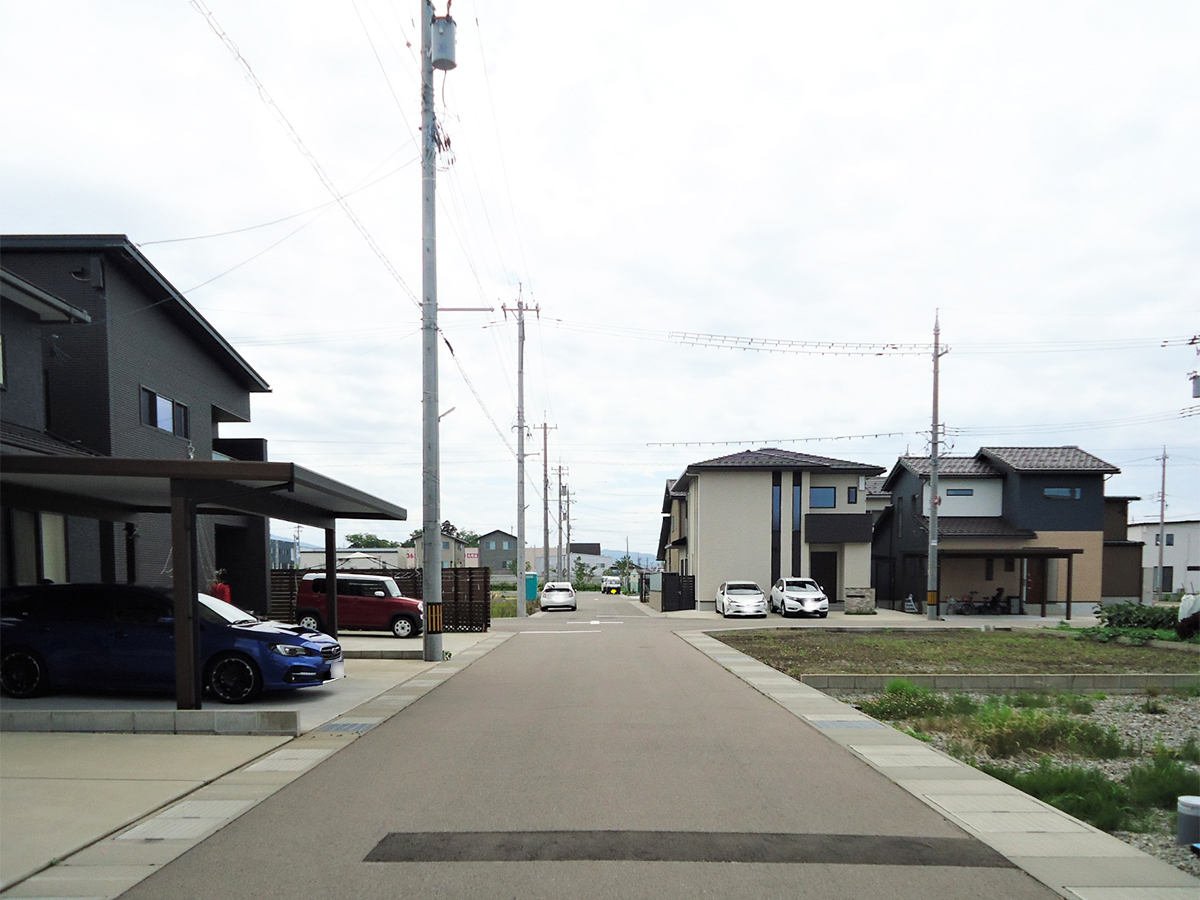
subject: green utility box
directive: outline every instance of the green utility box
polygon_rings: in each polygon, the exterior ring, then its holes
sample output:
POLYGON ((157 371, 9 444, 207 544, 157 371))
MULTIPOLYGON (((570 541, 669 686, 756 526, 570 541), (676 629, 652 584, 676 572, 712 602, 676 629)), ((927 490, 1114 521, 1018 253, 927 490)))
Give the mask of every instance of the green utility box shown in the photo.
POLYGON ((524 599, 528 601, 536 601, 538 596, 538 575, 534 572, 528 572, 524 574, 525 589, 524 594, 524 599))

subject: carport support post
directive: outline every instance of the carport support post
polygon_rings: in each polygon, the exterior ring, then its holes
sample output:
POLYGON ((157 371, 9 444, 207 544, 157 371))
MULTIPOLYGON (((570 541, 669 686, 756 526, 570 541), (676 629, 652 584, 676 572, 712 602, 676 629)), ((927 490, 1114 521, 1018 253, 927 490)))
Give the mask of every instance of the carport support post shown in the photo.
POLYGON ((202 686, 199 668, 199 651, 198 588, 195 547, 196 505, 193 499, 187 495, 185 486, 176 480, 171 481, 171 506, 175 661, 177 710, 200 709, 202 704, 202 686))
POLYGON ((331 637, 338 638, 338 619, 336 578, 337 566, 336 543, 336 530, 332 528, 325 528, 324 532, 325 536, 325 572, 327 621, 323 623, 326 631, 331 637))
POLYGON ((1067 575, 1066 598, 1066 613, 1065 617, 1067 621, 1071 620, 1073 592, 1073 554, 1067 555, 1067 575))

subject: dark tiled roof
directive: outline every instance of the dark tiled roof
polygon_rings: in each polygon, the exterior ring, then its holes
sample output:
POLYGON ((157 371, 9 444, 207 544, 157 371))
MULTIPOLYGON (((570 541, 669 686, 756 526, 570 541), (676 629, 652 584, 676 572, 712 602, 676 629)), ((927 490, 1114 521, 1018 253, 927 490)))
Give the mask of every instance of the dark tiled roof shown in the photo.
POLYGON ((688 468, 704 468, 727 469, 744 468, 759 469, 776 468, 856 471, 879 474, 885 471, 882 467, 873 465, 806 454, 773 448, 764 448, 756 450, 749 450, 692 464, 688 468))
POLYGON ((35 429, 9 422, 2 422, 0 426, 0 442, 7 452, 14 452, 41 455, 64 456, 99 456, 103 455, 81 445, 71 443, 35 429))
POLYGON ((1119 474, 1118 468, 1075 446, 1056 447, 985 447, 980 449, 978 456, 993 460, 1001 465, 1017 471, 1074 472, 1093 474, 1119 474))
POLYGON ((865 479, 865 490, 868 495, 886 495, 889 493, 883 489, 886 481, 886 476, 878 476, 876 477, 870 477, 865 479))
MULTIPOLYGON (((1031 539, 1036 537, 1036 532, 1018 527, 999 517, 960 517, 938 516, 939 537, 994 537, 1031 539)), ((928 517, 921 517, 922 524, 928 531, 928 517)))
POLYGON ((574 542, 569 545, 568 553, 599 556, 602 555, 600 543, 582 543, 574 542))
MULTIPOLYGON (((999 477, 1002 472, 990 463, 977 457, 938 456, 938 470, 940 476, 959 477, 999 477)), ((931 461, 929 457, 901 457, 899 463, 919 476, 929 476, 931 468, 931 461)))

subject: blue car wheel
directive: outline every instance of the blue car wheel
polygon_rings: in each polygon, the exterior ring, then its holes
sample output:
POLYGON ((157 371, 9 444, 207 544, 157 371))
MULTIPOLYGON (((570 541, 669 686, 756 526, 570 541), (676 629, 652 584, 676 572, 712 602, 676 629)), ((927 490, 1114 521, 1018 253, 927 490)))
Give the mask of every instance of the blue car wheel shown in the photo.
POLYGON ((233 652, 218 655, 209 666, 208 684, 216 697, 222 702, 232 704, 248 702, 255 699, 262 693, 263 679, 255 663, 247 657, 233 652))
POLYGON ((5 653, 0 661, 0 683, 5 693, 15 698, 25 698, 34 697, 45 692, 49 687, 49 678, 45 664, 39 655, 29 650, 18 648, 5 653))

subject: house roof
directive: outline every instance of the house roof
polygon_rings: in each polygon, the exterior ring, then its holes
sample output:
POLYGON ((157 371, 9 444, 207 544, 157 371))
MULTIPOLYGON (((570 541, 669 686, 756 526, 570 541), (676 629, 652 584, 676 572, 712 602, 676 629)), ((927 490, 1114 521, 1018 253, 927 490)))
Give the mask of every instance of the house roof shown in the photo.
MULTIPOLYGON (((956 477, 1000 477, 1002 472, 990 463, 977 457, 965 457, 945 456, 938 459, 939 476, 956 477)), ((919 476, 928 476, 931 471, 931 457, 903 457, 897 462, 919 476)))
POLYGON ((47 292, 21 277, 5 269, 0 268, 0 296, 23 307, 33 313, 43 322, 52 322, 89 323, 91 319, 88 313, 47 292))
POLYGON ((1006 469, 1023 472, 1072 472, 1092 474, 1118 474, 1120 469, 1073 445, 1056 447, 982 447, 977 455, 985 458, 1006 469))
POLYGON ((155 303, 230 373, 248 392, 270 392, 269 385, 224 338, 149 261, 125 235, 0 235, 0 244, 6 252, 60 252, 69 251, 102 254, 105 259, 116 265, 152 298, 155 303))
POLYGON ((883 488, 887 480, 886 476, 877 476, 865 478, 865 492, 869 495, 886 495, 889 493, 883 488))
POLYGON ((72 443, 44 432, 11 422, 0 422, 0 447, 6 453, 64 456, 100 456, 100 454, 77 443, 72 443))
POLYGON ((602 555, 601 545, 598 543, 584 543, 574 542, 569 545, 568 552, 577 554, 586 555, 598 556, 602 555))
POLYGON ((503 536, 512 540, 516 540, 516 536, 498 529, 496 529, 480 536, 480 540, 497 535, 503 536))
MULTIPOLYGON (((974 537, 1027 539, 1036 538, 1036 532, 1016 526, 1001 517, 955 517, 938 515, 939 538, 974 537)), ((922 516, 920 520, 924 528, 928 530, 928 517, 922 516)))
POLYGON ((762 448, 757 450, 747 450, 725 456, 690 464, 683 475, 672 486, 674 491, 681 492, 695 476, 706 470, 788 470, 837 472, 875 476, 886 470, 875 465, 837 459, 772 448, 762 448))
POLYGON ((686 496, 685 491, 678 491, 674 490, 674 486, 678 483, 678 479, 667 479, 664 494, 662 509, 662 515, 669 515, 671 511, 671 503, 673 498, 682 498, 686 496))

